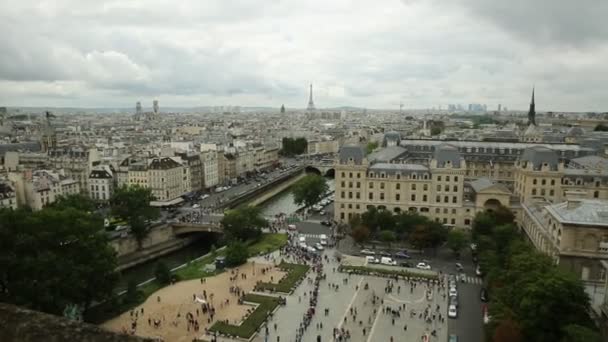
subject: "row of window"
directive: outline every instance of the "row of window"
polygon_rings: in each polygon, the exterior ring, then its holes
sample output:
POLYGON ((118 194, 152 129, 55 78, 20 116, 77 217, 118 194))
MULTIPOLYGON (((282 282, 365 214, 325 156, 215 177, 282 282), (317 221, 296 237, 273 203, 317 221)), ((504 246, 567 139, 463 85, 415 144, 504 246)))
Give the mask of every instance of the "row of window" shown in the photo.
MULTIPOLYGON (((355 193, 348 191, 348 199, 353 199, 353 197, 356 199, 361 199, 360 191, 355 193)), ((443 203, 450 203, 450 196, 443 196, 443 203)), ((340 192, 340 198, 343 199, 347 198, 345 190, 340 192)), ((375 193, 372 192, 368 193, 368 200, 374 200, 374 194, 375 193)), ((410 201, 416 201, 417 199, 416 194, 410 194, 410 201)), ((458 196, 451 196, 452 203, 458 203, 458 196)), ((442 199, 440 195, 436 195, 436 203, 442 203, 442 199)), ((379 200, 385 200, 385 193, 381 192, 379 195, 379 200)), ((401 201, 401 194, 395 194, 395 201, 401 201)), ((422 202, 428 202, 428 197, 426 194, 422 196, 422 202)))

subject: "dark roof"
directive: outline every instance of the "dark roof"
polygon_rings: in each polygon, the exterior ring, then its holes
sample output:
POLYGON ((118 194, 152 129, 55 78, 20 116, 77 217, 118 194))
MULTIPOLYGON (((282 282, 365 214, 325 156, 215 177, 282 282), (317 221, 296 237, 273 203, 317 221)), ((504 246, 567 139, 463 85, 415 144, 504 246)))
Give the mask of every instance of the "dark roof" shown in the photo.
POLYGON ((390 162, 402 156, 407 153, 407 149, 399 146, 390 146, 392 147, 387 147, 379 150, 368 155, 368 160, 370 163, 375 162, 390 162))
POLYGON ((434 154, 434 158, 437 162, 437 167, 444 167, 448 164, 452 164, 452 167, 459 168, 461 163, 462 157, 457 147, 447 144, 442 144, 444 145, 437 146, 434 154))
POLYGON ((356 145, 346 145, 341 147, 339 153, 339 158, 341 163, 346 163, 352 159, 355 164, 361 164, 363 159, 366 154, 365 150, 360 146, 356 145))
POLYGON ((559 163, 559 159, 557 153, 553 150, 549 148, 541 146, 536 146, 525 149, 519 161, 522 161, 531 163, 534 169, 540 169, 543 164, 547 164, 552 170, 557 170, 559 163))
POLYGON ((92 170, 89 176, 89 178, 95 178, 110 179, 113 177, 105 170, 92 170))
POLYGON ((149 169, 158 170, 164 170, 179 167, 182 165, 170 158, 166 157, 162 158, 153 158, 149 166, 149 169))
POLYGON ((41 151, 41 146, 39 142, 24 142, 22 143, 0 144, 0 156, 3 156, 6 152, 21 151, 33 152, 37 152, 41 151))

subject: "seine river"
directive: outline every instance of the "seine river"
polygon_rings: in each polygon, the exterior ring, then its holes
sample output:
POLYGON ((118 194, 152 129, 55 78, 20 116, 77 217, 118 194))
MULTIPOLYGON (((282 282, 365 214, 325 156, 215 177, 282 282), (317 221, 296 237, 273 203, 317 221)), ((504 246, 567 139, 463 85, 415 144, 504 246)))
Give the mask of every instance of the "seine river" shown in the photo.
MULTIPOLYGON (((154 273, 157 262, 162 261, 171 269, 203 255, 209 252, 211 246, 215 241, 207 239, 200 239, 194 243, 174 252, 168 254, 157 259, 136 266, 122 272, 121 280, 119 285, 119 289, 126 289, 129 280, 132 279, 139 283, 154 277, 154 273)), ((263 204, 261 204, 263 216, 270 217, 280 213, 284 213, 288 215, 296 211, 298 207, 293 201, 293 194, 287 189, 263 204)), ((326 179, 331 190, 334 189, 334 179, 326 179)))

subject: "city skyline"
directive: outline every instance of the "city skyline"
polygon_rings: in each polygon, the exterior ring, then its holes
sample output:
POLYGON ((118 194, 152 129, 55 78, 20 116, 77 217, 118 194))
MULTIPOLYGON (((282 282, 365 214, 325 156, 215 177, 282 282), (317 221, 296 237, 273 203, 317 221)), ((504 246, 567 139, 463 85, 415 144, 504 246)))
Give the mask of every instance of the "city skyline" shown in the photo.
POLYGON ((433 0, 388 1, 383 6, 349 1, 298 4, 276 3, 261 6, 257 3, 227 4, 223 2, 183 2, 178 6, 164 0, 143 4, 107 1, 95 4, 65 1, 51 3, 24 1, 17 6, 2 4, 2 40, 7 52, 0 61, 0 104, 8 106, 102 107, 132 108, 136 101, 147 103, 156 97, 167 107, 180 107, 230 105, 299 108, 306 108, 309 83, 314 84, 316 108, 347 106, 373 108, 420 109, 444 106, 454 103, 483 103, 494 109, 500 104, 513 110, 525 110, 528 106, 530 86, 536 83, 539 111, 606 111, 608 100, 602 92, 603 78, 608 72, 603 62, 608 54, 608 29, 601 24, 608 5, 600 1, 590 1, 587 7, 563 1, 544 1, 491 4, 474 0, 460 0, 446 5, 433 0), (549 7, 553 10, 549 16, 538 16, 549 7))

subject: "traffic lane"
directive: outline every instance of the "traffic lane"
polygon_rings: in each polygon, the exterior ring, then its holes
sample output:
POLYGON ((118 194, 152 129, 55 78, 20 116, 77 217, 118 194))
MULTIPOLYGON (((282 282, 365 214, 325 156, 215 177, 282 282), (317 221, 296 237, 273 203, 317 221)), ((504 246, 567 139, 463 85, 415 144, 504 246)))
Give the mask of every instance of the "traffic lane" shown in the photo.
POLYGON ((467 283, 458 283, 458 300, 459 304, 458 311, 458 317, 454 319, 449 318, 448 327, 449 334, 454 334, 459 337, 459 341, 476 342, 480 342, 484 341, 483 327, 482 308, 483 304, 480 299, 481 286, 467 283))

